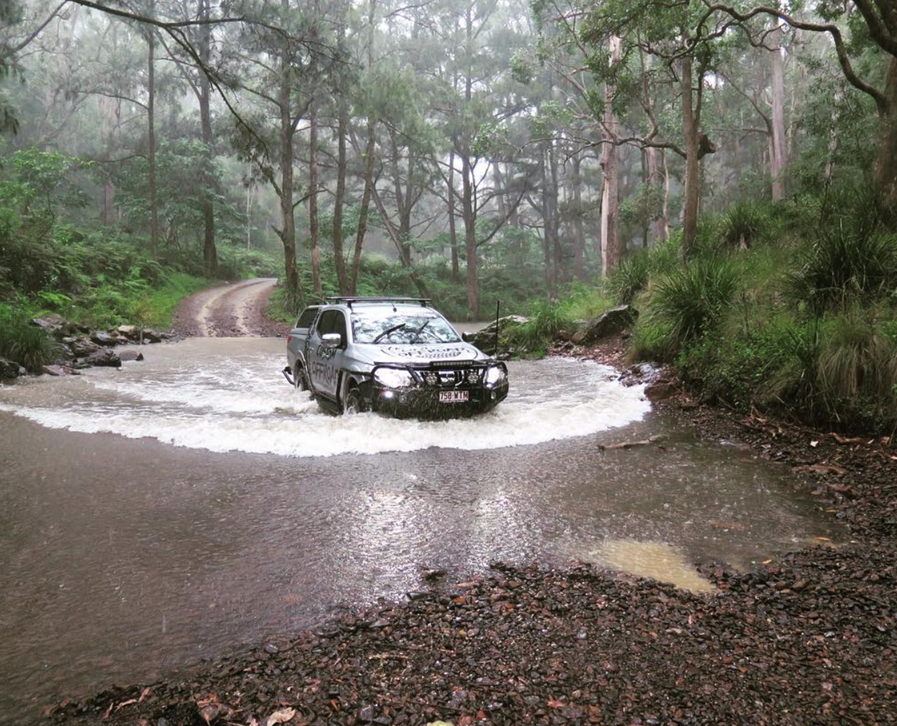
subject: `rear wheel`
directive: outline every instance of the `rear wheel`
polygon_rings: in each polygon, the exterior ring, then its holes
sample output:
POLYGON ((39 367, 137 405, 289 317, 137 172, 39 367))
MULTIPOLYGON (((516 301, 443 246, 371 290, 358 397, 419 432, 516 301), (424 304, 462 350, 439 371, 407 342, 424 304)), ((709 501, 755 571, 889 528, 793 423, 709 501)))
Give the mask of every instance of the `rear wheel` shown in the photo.
POLYGON ((367 403, 361 394, 360 389, 356 386, 347 391, 343 405, 343 413, 346 415, 352 415, 366 412, 368 409, 367 403))

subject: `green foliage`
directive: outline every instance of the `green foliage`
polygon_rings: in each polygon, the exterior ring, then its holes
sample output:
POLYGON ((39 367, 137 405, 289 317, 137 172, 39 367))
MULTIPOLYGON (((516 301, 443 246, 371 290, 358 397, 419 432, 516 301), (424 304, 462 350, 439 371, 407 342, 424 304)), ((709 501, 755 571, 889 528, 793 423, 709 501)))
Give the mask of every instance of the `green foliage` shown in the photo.
POLYGON ((649 253, 639 252, 622 261, 610 277, 607 284, 609 292, 620 304, 631 304, 639 293, 646 288, 650 277, 651 263, 649 253))
POLYGON ((834 226, 821 230, 815 240, 800 253, 799 268, 789 275, 789 291, 794 298, 820 313, 838 306, 853 298, 869 302, 897 286, 897 235, 877 232, 867 219, 855 217, 849 220, 838 220, 834 226))
POLYGON ((731 247, 747 247, 761 239, 767 231, 769 224, 765 208, 759 204, 737 202, 728 208, 722 218, 722 235, 724 243, 731 247))
POLYGON ((282 261, 269 252, 261 250, 248 250, 243 247, 235 247, 222 245, 219 249, 218 262, 218 277, 231 280, 256 277, 277 277, 282 271, 282 261))
POLYGON ((703 220, 695 259, 683 267, 673 241, 667 250, 652 250, 642 259, 631 259, 608 285, 618 299, 629 295, 642 310, 631 340, 631 356, 673 362, 683 377, 707 399, 744 409, 752 405, 777 408, 818 423, 873 430, 890 430, 897 422, 897 257, 894 235, 885 232, 876 206, 864 189, 803 190, 781 205, 753 203, 732 206, 722 216, 703 220), (749 248, 741 249, 736 239, 750 232, 749 248))
POLYGON ((527 323, 511 328, 508 337, 508 341, 511 345, 536 354, 543 354, 548 345, 556 339, 558 332, 566 326, 568 320, 558 305, 545 301, 541 301, 533 304, 527 323))
POLYGON ((133 324, 141 324, 149 327, 165 329, 171 326, 174 314, 184 298, 208 286, 208 280, 180 272, 170 272, 165 275, 161 284, 156 288, 147 290, 126 302, 123 315, 113 322, 118 323, 129 322, 133 324))
POLYGON ((613 301, 604 294, 599 287, 579 283, 571 285, 557 301, 538 301, 531 304, 526 312, 527 322, 511 329, 508 335, 508 343, 528 354, 543 355, 548 347, 557 340, 562 330, 572 334, 578 325, 601 314, 614 305, 613 301))
POLYGON ((647 315, 666 323, 669 337, 665 345, 671 350, 678 350, 680 346, 714 330, 731 305, 738 287, 737 267, 726 257, 701 256, 658 279, 647 315))
POLYGON ((0 304, 0 357, 16 362, 31 372, 38 372, 41 368, 55 359, 58 348, 55 342, 40 328, 32 324, 20 301, 14 304, 0 304))

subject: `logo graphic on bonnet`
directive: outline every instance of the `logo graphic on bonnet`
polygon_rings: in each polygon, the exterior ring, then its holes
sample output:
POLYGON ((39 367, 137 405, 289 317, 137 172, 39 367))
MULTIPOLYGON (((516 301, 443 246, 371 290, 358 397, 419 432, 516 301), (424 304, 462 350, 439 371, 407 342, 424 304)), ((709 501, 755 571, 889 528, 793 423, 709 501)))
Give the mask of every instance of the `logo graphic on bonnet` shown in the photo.
POLYGON ((473 352, 469 347, 463 346, 452 346, 426 347, 413 345, 415 346, 395 346, 383 347, 382 350, 390 355, 405 358, 410 358, 436 360, 441 360, 457 358, 464 356, 471 356, 473 352))

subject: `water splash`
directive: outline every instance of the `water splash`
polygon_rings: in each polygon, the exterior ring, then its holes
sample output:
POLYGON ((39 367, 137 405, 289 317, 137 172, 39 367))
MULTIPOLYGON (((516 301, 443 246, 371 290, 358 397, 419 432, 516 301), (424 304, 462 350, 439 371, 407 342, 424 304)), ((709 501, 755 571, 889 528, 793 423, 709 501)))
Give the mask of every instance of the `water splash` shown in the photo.
POLYGON ((131 438, 152 438, 172 445, 220 452, 235 451, 301 457, 412 451, 434 447, 474 450, 534 444, 592 434, 639 420, 651 409, 640 388, 620 385, 613 369, 595 363, 556 359, 511 363, 511 395, 491 413, 472 418, 444 421, 398 420, 371 413, 339 418, 321 411, 309 395, 289 389, 278 372, 283 363, 281 342, 233 340, 188 341, 161 349, 153 364, 132 364, 121 370, 92 370, 79 381, 46 381, 46 395, 40 395, 34 381, 27 396, 11 387, 0 392, 0 407, 45 426, 86 433, 112 433, 131 438))

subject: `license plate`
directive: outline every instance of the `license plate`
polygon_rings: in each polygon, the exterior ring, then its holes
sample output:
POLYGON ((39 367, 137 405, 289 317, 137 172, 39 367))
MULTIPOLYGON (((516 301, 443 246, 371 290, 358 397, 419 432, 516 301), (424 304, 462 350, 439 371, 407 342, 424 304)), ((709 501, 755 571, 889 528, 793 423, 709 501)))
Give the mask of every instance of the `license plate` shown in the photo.
POLYGON ((469 401, 469 391, 444 391, 439 393, 439 399, 440 403, 460 403, 469 401))

